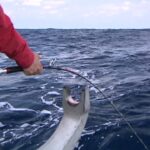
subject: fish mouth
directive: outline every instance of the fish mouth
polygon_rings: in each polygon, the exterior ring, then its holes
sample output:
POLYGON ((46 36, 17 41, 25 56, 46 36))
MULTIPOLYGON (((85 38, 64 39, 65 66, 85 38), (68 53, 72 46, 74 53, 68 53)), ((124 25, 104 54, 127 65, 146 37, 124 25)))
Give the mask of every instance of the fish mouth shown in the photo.
POLYGON ((79 103, 79 101, 73 98, 71 97, 73 96, 68 96, 67 101, 69 105, 73 106, 77 106, 79 103))

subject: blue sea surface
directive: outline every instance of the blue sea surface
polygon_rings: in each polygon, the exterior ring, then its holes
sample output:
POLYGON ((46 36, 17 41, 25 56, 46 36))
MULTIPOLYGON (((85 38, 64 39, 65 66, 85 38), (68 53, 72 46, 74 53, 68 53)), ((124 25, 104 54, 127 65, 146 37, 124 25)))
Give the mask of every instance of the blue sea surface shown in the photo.
MULTIPOLYGON (((63 67, 69 67, 78 71, 99 87, 104 94, 109 98, 124 115, 150 150, 150 30, 146 29, 136 30, 114 30, 110 29, 106 30, 84 29, 79 30, 71 29, 66 30, 64 29, 24 29, 18 30, 28 42, 31 48, 40 53, 43 64, 47 65, 52 58, 57 60, 56 65, 63 67)), ((59 123, 63 115, 62 100, 62 90, 65 85, 69 86, 75 93, 75 97, 80 97, 79 93, 82 86, 88 84, 82 79, 74 75, 62 71, 50 70, 45 70, 42 75, 32 76, 28 77, 21 73, 16 73, 9 75, 0 75, 0 149, 5 150, 35 150, 43 144, 52 135, 59 123)), ((85 128, 75 150, 144 150, 144 148, 132 132, 124 121, 112 107, 108 101, 93 87, 89 84, 90 90, 90 95, 91 107, 89 117, 85 128)), ((4 55, 0 53, 0 67, 5 67, 15 65, 15 63, 4 55)))

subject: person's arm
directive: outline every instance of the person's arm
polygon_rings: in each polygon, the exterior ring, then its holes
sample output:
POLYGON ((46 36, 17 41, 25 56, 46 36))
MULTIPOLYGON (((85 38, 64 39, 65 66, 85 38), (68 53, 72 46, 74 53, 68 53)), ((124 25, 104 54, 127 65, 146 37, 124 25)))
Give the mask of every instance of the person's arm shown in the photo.
POLYGON ((26 75, 32 75, 40 73, 42 70, 42 64, 40 63, 40 59, 38 55, 39 54, 34 53, 29 47, 27 43, 23 38, 14 28, 12 23, 10 19, 4 12, 1 6, 0 7, 0 52, 4 53, 10 58, 15 60, 17 64, 23 68, 26 75))

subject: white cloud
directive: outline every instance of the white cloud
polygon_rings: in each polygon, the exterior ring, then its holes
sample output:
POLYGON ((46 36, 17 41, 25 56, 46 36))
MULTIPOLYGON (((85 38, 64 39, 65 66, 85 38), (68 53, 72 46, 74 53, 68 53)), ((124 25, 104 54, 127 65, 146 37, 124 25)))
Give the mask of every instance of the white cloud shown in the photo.
POLYGON ((20 2, 20 6, 21 4, 23 8, 24 6, 31 7, 40 7, 39 9, 42 14, 42 12, 44 13, 53 14, 57 14, 62 7, 65 3, 65 0, 22 0, 24 1, 20 2))
POLYGON ((21 4, 19 5, 23 7, 24 6, 32 6, 30 7, 35 6, 35 7, 37 6, 43 8, 47 8, 45 9, 50 8, 55 8, 63 5, 63 3, 64 5, 66 0, 20 0, 22 1, 16 0, 0 0, 1 3, 6 4, 21 4))
POLYGON ((42 0, 23 0, 22 3, 23 5, 32 6, 40 6, 42 2, 42 0))
POLYGON ((129 1, 126 1, 122 4, 121 9, 124 11, 129 11, 131 9, 132 5, 133 4, 129 1))
POLYGON ((64 3, 65 5, 65 1, 63 0, 45 0, 44 2, 43 0, 42 7, 47 13, 53 14, 57 14, 61 8, 63 8, 64 3))
POLYGON ((41 8, 50 9, 56 8, 64 4, 65 2, 65 0, 23 0, 22 3, 22 5, 33 6, 40 6, 41 8))
POLYGON ((139 0, 138 2, 136 1, 132 1, 127 0, 117 3, 113 3, 107 2, 104 4, 99 4, 99 6, 95 6, 92 8, 89 9, 91 10, 86 10, 83 15, 85 17, 99 17, 97 16, 102 17, 110 17, 127 14, 134 16, 140 16, 138 17, 145 15, 150 9, 150 1, 146 0, 139 0))
POLYGON ((64 26, 74 25, 75 26, 88 26, 88 24, 92 24, 94 27, 94 24, 98 26, 102 25, 103 22, 110 25, 111 27, 110 23, 115 24, 117 23, 121 26, 123 23, 128 25, 128 23, 135 21, 136 23, 137 24, 142 22, 149 25, 150 23, 147 23, 149 19, 148 20, 150 13, 150 0, 120 0, 108 1, 92 0, 94 1, 88 0, 0 0, 0 5, 1 3, 4 8, 5 12, 7 12, 14 21, 14 23, 17 22, 18 26, 22 26, 20 25, 26 26, 27 22, 29 25, 32 22, 38 26, 39 26, 40 23, 42 27, 47 23, 48 25, 52 23, 55 28, 55 24, 59 24, 59 26, 61 26, 60 22, 64 22, 64 26), (24 21, 19 21, 22 19, 24 21))
POLYGON ((65 2, 64 0, 56 0, 58 1, 54 0, 51 0, 43 2, 44 6, 43 4, 43 8, 48 9, 56 8, 61 6, 66 3, 65 2))
POLYGON ((13 2, 17 0, 15 0, 5 0, 5 2, 13 2))

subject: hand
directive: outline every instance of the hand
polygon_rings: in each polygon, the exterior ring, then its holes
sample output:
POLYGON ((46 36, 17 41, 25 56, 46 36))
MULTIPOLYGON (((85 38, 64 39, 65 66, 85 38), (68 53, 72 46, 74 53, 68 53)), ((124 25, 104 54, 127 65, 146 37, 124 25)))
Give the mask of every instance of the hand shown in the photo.
POLYGON ((43 67, 40 61, 40 56, 36 53, 34 53, 34 60, 31 66, 25 69, 24 68, 24 73, 27 75, 32 75, 41 74, 43 70, 43 67))

